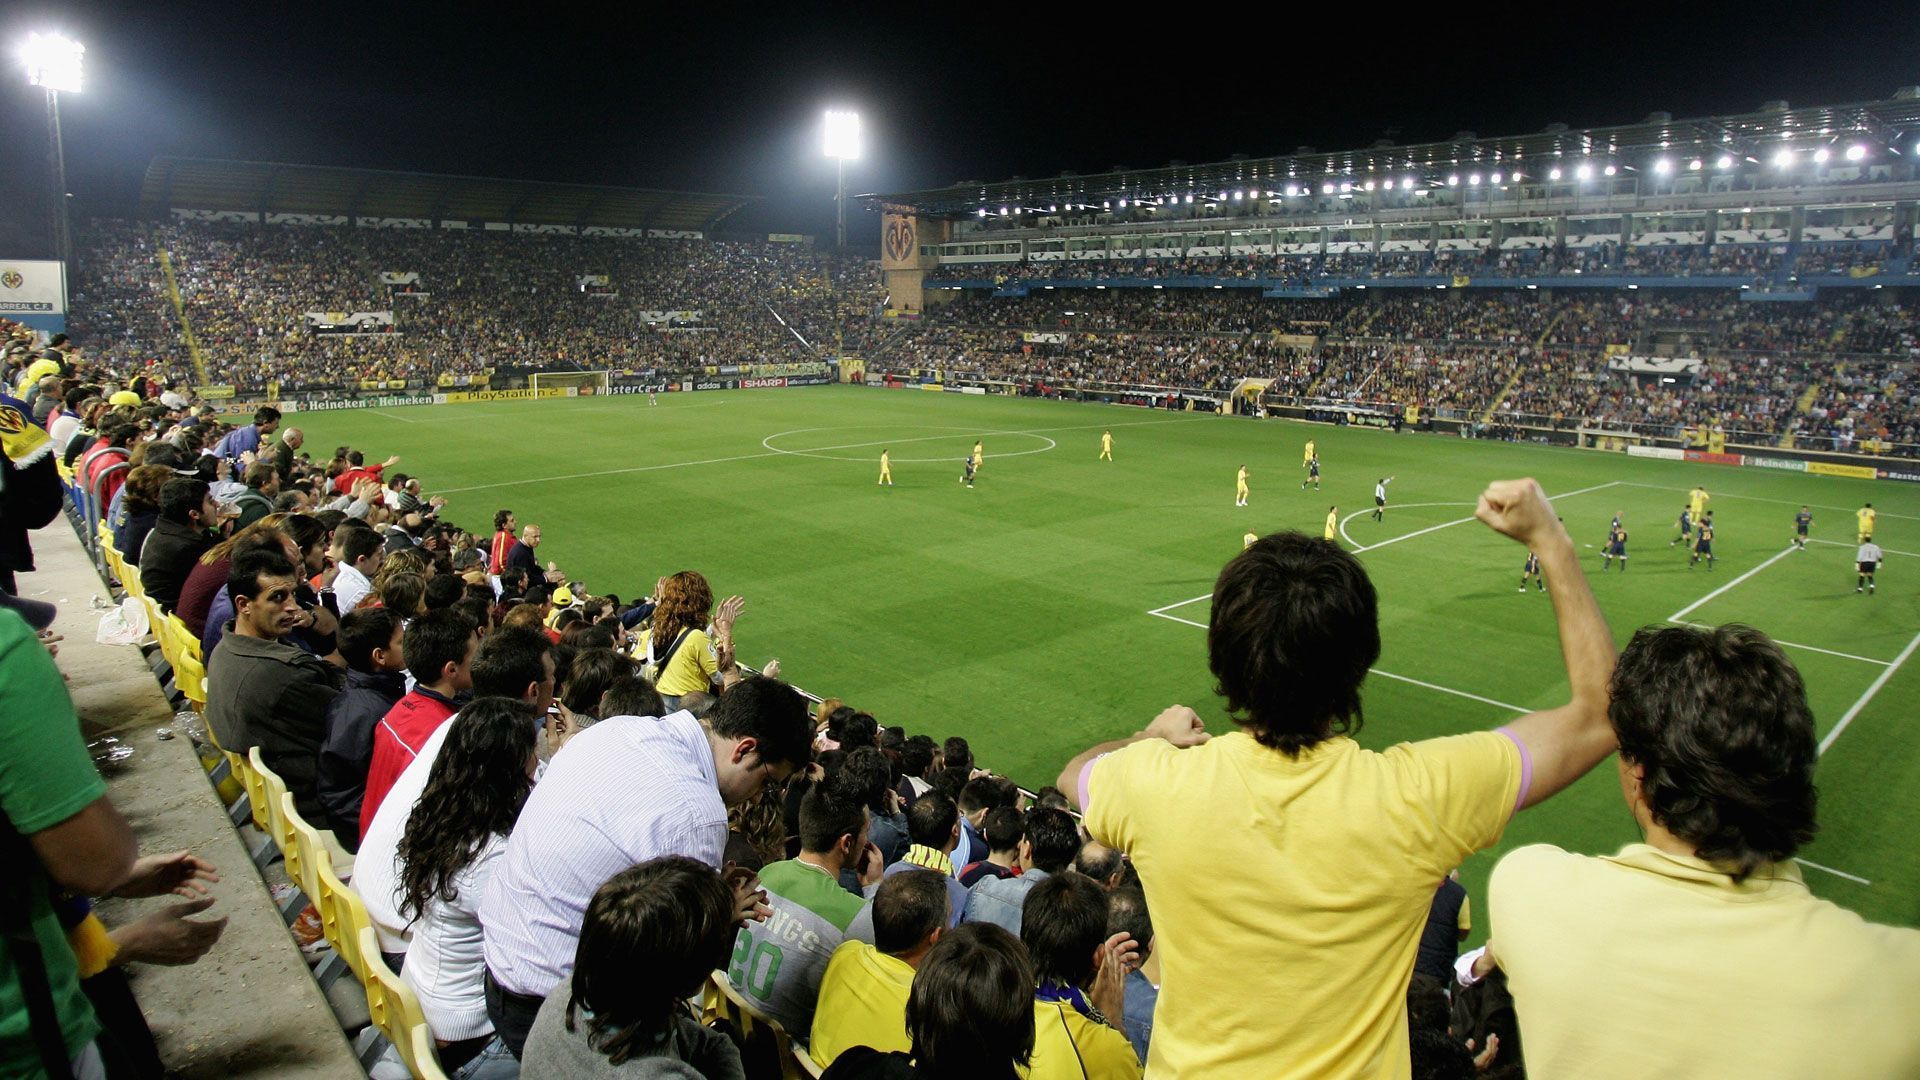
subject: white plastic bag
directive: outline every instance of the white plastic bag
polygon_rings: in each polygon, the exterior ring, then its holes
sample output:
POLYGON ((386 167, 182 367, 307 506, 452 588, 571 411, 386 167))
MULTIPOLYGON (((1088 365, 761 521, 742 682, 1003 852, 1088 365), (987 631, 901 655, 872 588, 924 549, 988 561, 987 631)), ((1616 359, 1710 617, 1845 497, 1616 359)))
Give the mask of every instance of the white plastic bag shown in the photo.
POLYGON ((144 606, 139 599, 129 596, 119 606, 104 613, 99 624, 96 636, 97 643, 108 645, 136 645, 147 636, 149 628, 147 614, 144 606))

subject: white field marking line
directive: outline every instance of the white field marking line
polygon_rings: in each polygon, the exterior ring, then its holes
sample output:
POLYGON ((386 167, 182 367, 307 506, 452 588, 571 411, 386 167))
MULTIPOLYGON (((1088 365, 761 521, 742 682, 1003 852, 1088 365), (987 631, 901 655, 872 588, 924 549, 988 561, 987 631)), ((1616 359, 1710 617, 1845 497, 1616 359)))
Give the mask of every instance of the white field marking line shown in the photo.
MULTIPOLYGON (((1775 637, 1770 639, 1776 644, 1784 646, 1887 667, 1891 662, 1810 645, 1787 641, 1775 637)), ((1716 628, 1711 624, 1686 621, 1676 623, 1679 625, 1710 630, 1716 628)))
MULTIPOLYGON (((1373 508, 1364 508, 1344 516, 1338 523, 1337 529, 1341 537, 1356 548, 1364 548, 1347 533, 1347 523, 1360 516, 1373 514, 1373 508)), ((1455 502, 1434 502, 1390 505, 1387 509, 1396 510, 1450 506, 1473 506, 1477 503, 1455 502)))
POLYGON ((1824 871, 1829 872, 1838 878, 1846 878, 1851 882, 1860 882, 1864 887, 1875 883, 1857 874, 1850 874, 1846 871, 1837 871, 1832 867, 1825 867, 1808 859, 1801 859, 1798 854, 1792 860, 1804 867, 1811 867, 1817 871, 1824 871))
MULTIPOLYGON (((1795 503, 1790 500, 1745 495, 1727 492, 1711 493, 1711 498, 1728 498, 1772 503, 1781 505, 1794 506, 1806 505, 1814 509, 1823 509, 1843 513, 1851 513, 1858 508, 1833 506, 1825 504, 1805 504, 1795 503)), ((1663 485, 1626 481, 1621 481, 1621 485, 1663 491, 1684 495, 1691 489, 1673 488, 1663 485)), ((1920 517, 1880 511, 1878 516, 1907 520, 1920 520, 1920 517)))
POLYGON ((1796 550, 1791 544, 1778 553, 1687 606, 1669 616, 1667 622, 1682 623, 1686 615, 1725 593, 1796 550))
MULTIPOLYGON (((1353 550, 1353 554, 1374 550, 1416 537, 1476 520, 1472 515, 1396 536, 1370 545, 1361 546, 1353 550)), ((1618 486, 1623 482, 1613 481, 1549 496, 1549 502, 1618 486)), ((1390 504, 1388 509, 1394 508, 1390 504)))
POLYGON ((421 420, 398 415, 394 411, 383 409, 368 410, 374 414, 403 422, 414 424, 424 422, 421 420))
POLYGON ((1823 755, 1836 741, 1861 711, 1877 694, 1920 646, 1920 634, 1917 634, 1907 645, 1891 664, 1887 666, 1819 744, 1819 753, 1823 755))
MULTIPOLYGON (((1808 538, 1810 543, 1819 544, 1857 550, 1857 545, 1844 542, 1808 538)), ((1912 557, 1920 557, 1920 553, 1881 548, 1884 553, 1912 557)))
MULTIPOLYGON (((1526 713, 1532 711, 1506 702, 1393 673, 1376 667, 1369 670, 1370 674, 1461 697, 1502 708, 1517 713, 1526 713)), ((1147 613, 1171 621, 1207 630, 1207 624, 1177 616, 1165 614, 1162 610, 1147 613)))
MULTIPOLYGON (((439 490, 439 494, 451 494, 612 475, 617 475, 765 458, 800 456, 786 451, 768 451, 708 459, 629 467, 572 474, 511 480, 490 484, 439 490)), ((998 434, 1036 434, 1040 431, 1057 431, 1156 424, 1201 422, 1196 418, 1182 418, 1173 420, 1145 421, 1132 424, 1097 424, 1050 428, 1018 432, 1002 432, 998 434)), ((917 439, 890 440, 814 448, 815 452, 829 450, 859 448, 887 444, 900 444, 954 437, 948 434, 917 439)), ((773 438, 792 432, 781 432, 767 438, 773 438)))
POLYGON ((1213 594, 1209 593, 1151 610, 1147 613, 1153 615, 1159 615, 1164 612, 1180 607, 1210 599, 1213 594))

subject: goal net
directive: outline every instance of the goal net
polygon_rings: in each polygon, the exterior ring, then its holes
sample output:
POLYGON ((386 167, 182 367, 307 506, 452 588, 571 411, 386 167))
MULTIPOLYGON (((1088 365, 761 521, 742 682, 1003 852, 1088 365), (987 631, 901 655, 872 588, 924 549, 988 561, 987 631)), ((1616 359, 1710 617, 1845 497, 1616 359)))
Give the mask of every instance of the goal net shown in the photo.
POLYGON ((1617 452, 1626 452, 1629 447, 1651 445, 1651 437, 1636 432, 1595 427, 1582 426, 1577 429, 1578 445, 1583 448, 1617 452))
POLYGON ((529 375, 529 388, 538 391, 549 389, 563 389, 570 388, 583 393, 605 393, 609 385, 609 372, 605 370, 592 371, 536 372, 529 375))

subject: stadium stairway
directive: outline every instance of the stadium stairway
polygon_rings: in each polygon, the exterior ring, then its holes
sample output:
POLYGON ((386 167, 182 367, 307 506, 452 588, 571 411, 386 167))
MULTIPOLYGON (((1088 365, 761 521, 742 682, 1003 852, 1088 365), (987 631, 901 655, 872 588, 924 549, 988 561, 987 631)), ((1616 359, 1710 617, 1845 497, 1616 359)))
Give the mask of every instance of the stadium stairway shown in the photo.
MULTIPOLYGON (((201 761, 139 648, 101 645, 94 640, 103 611, 90 608, 91 599, 111 596, 72 529, 62 519, 32 535, 39 571, 20 576, 23 595, 59 605, 54 629, 63 635, 58 660, 115 805, 133 826, 143 855, 188 849, 218 866, 222 880, 211 888, 217 902, 202 918, 229 918, 219 944, 196 964, 176 968, 139 964, 129 967, 130 980, 171 1075, 182 1077, 337 1077, 363 1075, 333 1010, 323 996, 241 839, 209 783, 201 761)), ((135 900, 102 899, 97 910, 109 926, 124 924, 179 899, 166 897, 135 900)))
MULTIPOLYGON (((1479 420, 1483 425, 1489 422, 1517 384, 1524 370, 1522 366, 1516 365, 1514 371, 1480 416, 1479 420)), ((1533 353, 1536 360, 1540 355, 1543 343, 1565 317, 1566 311, 1562 308, 1536 338, 1533 344, 1533 353)))
POLYGON ((208 371, 185 308, 184 301, 179 289, 170 252, 161 245, 157 230, 151 237, 157 261, 161 268, 167 295, 179 324, 182 339, 188 347, 190 357, 200 385, 205 386, 210 382, 208 371))
MULTIPOLYGON (((1823 380, 1810 383, 1797 400, 1793 415, 1797 417, 1808 415, 1815 402, 1827 386, 1823 380)), ((1790 449, 1796 446, 1796 435, 1790 423, 1780 442, 1781 447, 1790 449)), ((1845 365, 1840 364, 1836 369, 1844 373, 1845 365)))

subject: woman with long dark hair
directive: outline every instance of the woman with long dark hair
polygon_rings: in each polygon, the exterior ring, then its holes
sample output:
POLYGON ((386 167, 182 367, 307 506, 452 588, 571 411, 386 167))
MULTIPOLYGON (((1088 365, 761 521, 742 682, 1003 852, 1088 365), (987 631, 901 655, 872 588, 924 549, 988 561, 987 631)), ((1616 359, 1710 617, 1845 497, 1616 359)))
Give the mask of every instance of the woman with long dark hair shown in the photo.
POLYGON ((539 717, 521 700, 498 696, 477 698, 451 720, 445 744, 433 762, 425 788, 413 808, 395 856, 400 870, 395 890, 398 912, 412 920, 412 939, 401 976, 415 988, 438 1045, 443 1068, 457 1080, 515 1076, 518 1070, 503 1041, 495 1035, 485 1007, 485 966, 478 910, 484 889, 532 787, 539 717))

